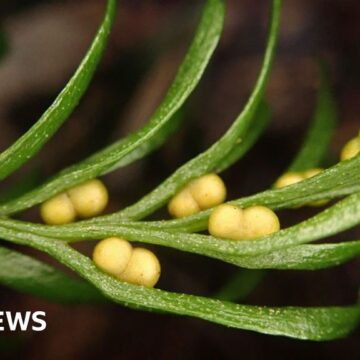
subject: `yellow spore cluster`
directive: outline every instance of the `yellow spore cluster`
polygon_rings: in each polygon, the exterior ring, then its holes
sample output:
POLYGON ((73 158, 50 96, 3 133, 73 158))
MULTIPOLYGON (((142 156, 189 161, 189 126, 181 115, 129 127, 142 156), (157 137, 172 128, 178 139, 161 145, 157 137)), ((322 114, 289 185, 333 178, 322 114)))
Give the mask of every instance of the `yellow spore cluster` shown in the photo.
POLYGON ((208 174, 191 181, 171 199, 168 205, 168 211, 173 217, 178 218, 189 216, 197 213, 201 211, 218 205, 224 202, 226 197, 226 188, 222 179, 216 174, 208 174))
POLYGON ((161 271, 161 267, 158 259, 154 253, 144 248, 133 248, 129 242, 120 238, 112 237, 100 241, 96 246, 93 253, 93 261, 103 271, 123 281, 148 287, 154 287, 159 279, 161 271))
POLYGON ((228 204, 223 204, 216 207, 209 217, 208 228, 210 234, 217 237, 234 240, 250 240, 271 234, 280 230, 280 223, 276 214, 269 208, 262 206, 253 206, 243 209, 237 206, 228 204))
MULTIPOLYGON (((288 172, 284 174, 280 177, 277 180, 274 185, 274 188, 279 189, 277 188, 282 188, 287 186, 292 185, 301 181, 312 177, 322 172, 324 170, 321 168, 314 168, 301 172, 288 172)), ((312 206, 322 206, 327 204, 329 200, 320 200, 312 202, 311 202, 305 205, 312 206)))
POLYGON ((55 225, 60 225, 69 223, 74 221, 77 217, 82 218, 87 218, 95 216, 101 213, 105 208, 108 202, 108 192, 104 184, 99 179, 94 179, 74 187, 65 192, 61 193, 46 201, 41 205, 40 212, 42 219, 46 224, 55 225))
POLYGON ((340 157, 341 161, 350 159, 354 157, 358 154, 360 153, 360 131, 358 135, 358 136, 348 141, 342 149, 341 152, 340 157))

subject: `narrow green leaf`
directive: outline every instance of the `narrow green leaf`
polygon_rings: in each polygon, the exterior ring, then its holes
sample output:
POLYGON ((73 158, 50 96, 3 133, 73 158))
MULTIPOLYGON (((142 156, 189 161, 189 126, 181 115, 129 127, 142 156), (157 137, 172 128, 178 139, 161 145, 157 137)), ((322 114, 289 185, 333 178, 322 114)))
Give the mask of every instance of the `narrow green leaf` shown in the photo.
POLYGON ((80 163, 67 168, 38 188, 19 198, 0 207, 0 215, 10 214, 33 206, 70 187, 108 172, 124 164, 124 156, 134 156, 134 151, 138 151, 143 146, 151 146, 152 141, 158 142, 164 135, 163 130, 176 112, 183 104, 198 83, 214 51, 219 40, 223 24, 224 14, 224 5, 222 0, 208 0, 204 9, 203 15, 190 48, 177 74, 164 99, 149 121, 143 128, 110 146, 80 163))
POLYGON ((166 203, 169 198, 177 191, 192 179, 215 170, 225 156, 234 150, 234 146, 238 147, 242 139, 252 122, 262 98, 269 75, 274 56, 277 40, 278 31, 280 19, 281 0, 274 0, 273 3, 271 21, 267 45, 261 70, 254 88, 243 110, 222 138, 221 138, 207 150, 183 165, 178 169, 160 185, 140 200, 134 204, 117 213, 112 215, 112 219, 119 219, 123 218, 136 219, 142 218, 150 214, 166 203))
POLYGON ((251 267, 244 257, 265 254, 328 237, 360 224, 360 192, 343 200, 315 216, 296 225, 259 239, 250 241, 235 241, 216 238, 207 235, 182 233, 170 231, 165 231, 150 222, 142 222, 105 224, 92 224, 80 223, 62 226, 50 226, 28 223, 7 219, 0 219, 0 225, 19 231, 25 231, 36 235, 52 237, 69 241, 74 241, 105 238, 111 236, 120 236, 132 241, 137 241, 165 246, 214 258, 240 266, 251 267))
POLYGON ((31 257, 9 249, 4 247, 0 247, 0 282, 1 284, 16 290, 53 301, 64 303, 98 302, 104 299, 97 290, 86 282, 75 279, 55 268, 31 257))
POLYGON ((11 146, 0 155, 0 180, 5 178, 34 156, 59 128, 69 116, 78 103, 87 88, 89 83, 102 56, 115 14, 116 0, 109 0, 107 4, 106 14, 90 47, 86 55, 73 76, 52 104, 35 124, 11 146))
POLYGON ((360 255, 360 241, 345 242, 332 244, 302 245, 293 246, 284 250, 275 250, 265 254, 246 256, 235 254, 233 250, 223 250, 222 248, 216 250, 223 240, 216 239, 214 242, 212 237, 201 235, 192 235, 177 233, 162 232, 149 230, 143 225, 143 231, 135 230, 124 230, 124 227, 92 226, 90 233, 90 228, 84 229, 63 229, 53 230, 29 227, 24 223, 18 224, 3 222, 1 224, 18 230, 25 229, 35 234, 40 234, 50 236, 57 236, 71 242, 75 242, 80 240, 99 239, 110 236, 122 236, 134 241, 138 241, 165 246, 173 247, 179 250, 191 252, 212 257, 244 268, 257 269, 317 270, 340 265, 360 255), (82 231, 84 235, 80 238, 82 231))
POLYGON ((9 241, 30 246, 47 253, 78 273, 95 286, 107 297, 115 302, 128 306, 145 308, 150 311, 159 310, 174 314, 191 316, 235 328, 302 339, 318 341, 330 340, 344 337, 358 325, 360 318, 360 305, 341 307, 273 307, 242 305, 196 296, 176 293, 129 284, 121 282, 99 271, 91 260, 70 247, 61 241, 11 230, 0 226, 0 236, 9 241))
POLYGON ((271 252, 264 255, 252 256, 239 258, 240 266, 252 269, 271 269, 294 270, 316 270, 323 269, 340 265, 360 255, 360 241, 325 244, 308 244, 296 246, 284 250, 271 252))
POLYGON ((316 107, 314 117, 304 142, 298 154, 293 161, 288 170, 291 171, 303 171, 317 167, 321 164, 328 150, 332 136, 334 132, 337 122, 336 109, 335 102, 332 96, 327 72, 324 64, 320 64, 319 68, 320 78, 320 85, 318 93, 316 107))

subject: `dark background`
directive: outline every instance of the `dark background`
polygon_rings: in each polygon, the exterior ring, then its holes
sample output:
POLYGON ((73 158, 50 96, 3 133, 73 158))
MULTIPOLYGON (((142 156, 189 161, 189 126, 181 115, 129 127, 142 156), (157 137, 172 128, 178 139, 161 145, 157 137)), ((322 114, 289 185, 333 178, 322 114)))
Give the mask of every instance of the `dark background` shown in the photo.
MULTIPOLYGON (((66 306, 54 304, 1 287, 0 308, 16 311, 42 310, 47 312, 48 329, 42 333, 5 334, 0 336, 0 359, 109 359, 229 359, 233 358, 256 359, 359 359, 359 330, 348 338, 330 343, 315 343, 268 336, 226 328, 195 319, 137 312, 115 305, 94 306, 86 305, 66 306)), ((37 157, 0 186, 2 193, 22 178, 35 185, 65 166, 83 158, 99 148, 141 126, 147 119, 161 99, 188 45, 203 2, 181 1, 127 1, 120 2, 116 23, 105 56, 85 97, 70 119, 37 157)), ((274 112, 272 125, 246 157, 224 174, 231 198, 247 195, 267 188, 287 166, 296 152, 313 112, 317 85, 316 58, 325 58, 330 66, 334 92, 338 103, 339 127, 331 146, 328 163, 334 163, 343 144, 359 130, 360 3, 356 1, 338 1, 285 0, 283 10, 280 43, 267 93, 274 112)), ((254 83, 262 57, 266 35, 269 1, 251 0, 229 0, 223 37, 205 76, 184 108, 184 126, 161 149, 136 164, 107 176, 105 180, 111 194, 109 212, 126 206, 154 187, 181 164, 207 147, 221 135, 241 109, 254 83)), ((51 102, 75 69, 90 42, 103 13, 104 1, 43 1, 7 0, 0 3, 1 24, 6 34, 8 53, 0 65, 0 146, 3 150, 32 125, 51 102)), ((356 302, 360 281, 360 261, 356 260, 337 268, 314 272, 283 272, 269 271, 262 282, 243 303, 267 305, 302 305, 306 306, 350 304, 356 302)), ((158 286, 168 290, 211 296, 237 271, 234 267, 208 259, 163 248, 156 248, 164 272, 158 286)), ((315 214, 319 209, 280 212, 282 224, 288 226, 315 214)), ((337 239, 348 240, 359 239, 359 230, 354 229, 340 235, 337 239)), ((25 213, 24 219, 39 221, 37 208, 25 213)), ((89 243, 78 247, 89 255, 93 245, 89 243)), ((31 252, 46 261, 54 262, 40 254, 31 252)))

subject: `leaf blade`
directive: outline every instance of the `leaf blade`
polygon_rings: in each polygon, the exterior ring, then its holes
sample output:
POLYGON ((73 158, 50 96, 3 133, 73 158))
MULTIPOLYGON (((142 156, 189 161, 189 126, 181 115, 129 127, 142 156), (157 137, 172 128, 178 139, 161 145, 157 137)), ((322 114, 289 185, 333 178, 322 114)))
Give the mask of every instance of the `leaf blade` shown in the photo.
POLYGON ((259 269, 298 270, 308 270, 312 271, 331 267, 338 266, 360 255, 360 241, 354 241, 350 242, 345 242, 330 244, 308 244, 295 246, 284 250, 271 252, 265 255, 244 257, 239 259, 240 266, 252 269, 259 269))
POLYGON ((64 88, 50 106, 35 124, 10 147, 0 154, 0 180, 4 179, 35 155, 66 120, 78 103, 88 86, 103 53, 106 43, 113 21, 115 13, 116 0, 109 0, 107 6, 104 18, 90 47, 84 58, 72 77, 64 88))
POLYGON ((254 331, 263 333, 316 341, 332 340, 346 336, 350 332, 358 325, 360 318, 360 305, 341 307, 313 307, 309 308, 293 307, 272 307, 243 305, 191 295, 180 294, 156 289, 151 289, 121 282, 99 271, 91 260, 59 240, 36 236, 10 230, 0 226, 0 235, 9 241, 33 247, 47 253, 81 275, 99 289, 107 297, 115 302, 127 306, 144 308, 150 311, 158 310, 180 315, 190 316, 235 328, 254 331))

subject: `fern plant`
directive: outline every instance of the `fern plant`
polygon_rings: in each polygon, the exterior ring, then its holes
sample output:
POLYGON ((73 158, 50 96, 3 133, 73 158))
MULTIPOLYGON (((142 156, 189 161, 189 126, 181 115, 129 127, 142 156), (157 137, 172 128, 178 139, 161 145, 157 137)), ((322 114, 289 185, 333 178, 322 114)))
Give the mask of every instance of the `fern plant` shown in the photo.
MULTIPOLYGON (((197 85, 219 41, 224 19, 224 4, 222 0, 207 0, 193 40, 171 86, 160 105, 143 128, 97 152, 88 158, 61 171, 38 187, 22 195, 0 204, 0 238, 6 241, 31 247, 48 254, 78 274, 84 280, 72 278, 54 267, 6 247, 0 247, 0 282, 19 291, 61 302, 100 302, 109 299, 124 306, 146 311, 157 311, 195 317, 227 326, 269 334, 320 341, 344 337, 356 327, 360 320, 360 307, 358 303, 342 307, 274 307, 243 305, 227 301, 148 288, 119 281, 99 270, 90 259, 73 248, 70 243, 91 239, 95 240, 110 236, 120 236, 128 240, 154 244, 213 258, 246 269, 317 270, 341 264, 360 254, 360 241, 333 243, 308 244, 346 230, 360 224, 360 155, 332 166, 318 175, 285 188, 268 190, 229 202, 241 206, 264 205, 274 210, 290 208, 321 199, 342 199, 316 215, 296 225, 256 240, 236 242, 198 233, 207 229, 207 222, 211 209, 181 219, 153 221, 142 220, 166 203, 175 193, 191 180, 210 172, 221 172, 239 160, 256 141, 269 122, 270 109, 263 96, 273 62, 279 29, 281 0, 273 0, 267 44, 258 78, 244 108, 224 135, 209 148, 180 167, 151 192, 132 205, 112 214, 61 226, 50 226, 11 219, 12 215, 36 205, 73 186, 123 167, 145 156, 162 144, 172 131, 176 120, 175 115, 197 85)), ((0 181, 9 176, 36 154, 69 117, 87 88, 105 47, 115 13, 115 0, 108 0, 105 16, 87 53, 73 76, 52 104, 32 127, 0 156, 0 181)), ((320 67, 320 83, 316 109, 311 126, 301 149, 289 168, 295 172, 319 166, 324 157, 336 123, 335 108, 325 71, 320 67)))

